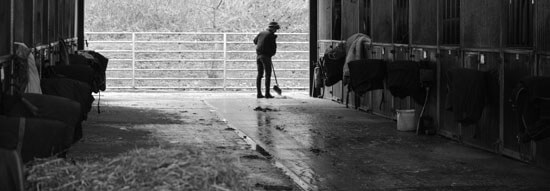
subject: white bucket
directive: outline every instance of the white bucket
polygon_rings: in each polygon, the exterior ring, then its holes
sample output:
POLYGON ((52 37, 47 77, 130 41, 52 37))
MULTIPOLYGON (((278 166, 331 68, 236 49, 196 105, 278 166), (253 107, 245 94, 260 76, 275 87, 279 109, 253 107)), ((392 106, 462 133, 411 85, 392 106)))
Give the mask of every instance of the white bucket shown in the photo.
POLYGON ((410 109, 406 110, 396 110, 397 114, 397 130, 402 131, 411 131, 416 130, 416 126, 415 111, 414 109, 410 109))

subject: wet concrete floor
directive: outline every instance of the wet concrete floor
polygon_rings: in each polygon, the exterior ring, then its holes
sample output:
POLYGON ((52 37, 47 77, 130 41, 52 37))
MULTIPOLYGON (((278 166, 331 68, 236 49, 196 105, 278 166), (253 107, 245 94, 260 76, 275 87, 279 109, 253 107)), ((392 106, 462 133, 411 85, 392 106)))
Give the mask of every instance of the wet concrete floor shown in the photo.
MULTIPOLYGON (((255 190, 299 190, 290 178, 280 169, 274 166, 272 160, 253 150, 250 145, 236 134, 234 129, 229 128, 227 123, 219 118, 216 112, 212 107, 205 103, 204 99, 210 97, 224 97, 220 94, 196 93, 168 93, 108 92, 101 94, 100 108, 101 114, 97 114, 98 109, 95 104, 83 126, 84 138, 69 150, 67 157, 76 163, 83 161, 102 161, 106 158, 111 158, 136 149, 160 149, 197 148, 207 153, 215 153, 224 155, 233 160, 247 175, 245 179, 249 181, 255 190)), ((96 94, 96 105, 99 98, 96 94)))
POLYGON ((396 122, 351 109, 329 100, 310 98, 304 93, 286 93, 273 99, 256 99, 253 93, 238 93, 207 97, 204 102, 212 107, 222 119, 242 137, 257 145, 264 155, 271 157, 275 165, 284 170, 303 190, 550 190, 550 172, 506 157, 465 146, 439 136, 418 136, 411 132, 401 132, 396 130, 396 122))

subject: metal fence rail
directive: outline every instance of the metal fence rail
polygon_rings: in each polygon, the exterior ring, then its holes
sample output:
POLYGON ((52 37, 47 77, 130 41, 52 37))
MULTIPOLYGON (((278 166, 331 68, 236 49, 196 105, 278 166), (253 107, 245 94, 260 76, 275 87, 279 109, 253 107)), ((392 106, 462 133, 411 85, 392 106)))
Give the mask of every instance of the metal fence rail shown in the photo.
MULTIPOLYGON (((170 32, 86 32, 87 49, 96 51, 108 57, 110 61, 107 71, 107 86, 111 89, 172 89, 215 90, 233 90, 254 89, 256 72, 255 47, 251 41, 257 33, 196 33, 188 32, 184 33, 170 32)), ((273 60, 279 82, 284 89, 306 90, 309 86, 308 33, 278 33, 278 51, 273 60)))

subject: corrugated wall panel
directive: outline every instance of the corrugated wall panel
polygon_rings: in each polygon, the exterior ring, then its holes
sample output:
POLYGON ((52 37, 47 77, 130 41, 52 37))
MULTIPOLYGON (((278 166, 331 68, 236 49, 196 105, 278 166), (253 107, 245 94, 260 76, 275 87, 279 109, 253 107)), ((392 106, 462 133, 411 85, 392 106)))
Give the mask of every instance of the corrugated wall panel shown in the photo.
POLYGON ((464 142, 497 152, 499 144, 497 144, 500 137, 500 121, 500 86, 498 81, 499 77, 498 73, 500 65, 498 53, 470 52, 465 52, 464 67, 465 68, 488 72, 486 80, 487 84, 488 98, 481 117, 477 124, 467 126, 465 125, 462 126, 462 136, 464 142), (480 62, 481 54, 484 58, 484 64, 480 62))
POLYGON ((24 19, 24 28, 25 26, 24 33, 24 38, 23 36, 24 41, 23 42, 27 44, 29 46, 33 46, 33 30, 34 32, 33 26, 34 28, 33 21, 33 12, 34 14, 33 5, 33 1, 35 0, 24 0, 24 10, 25 14, 24 19))
POLYGON ((342 39, 345 40, 352 35, 359 32, 359 27, 360 23, 359 22, 360 18, 359 13, 359 4, 357 0, 343 0, 342 2, 342 6, 344 11, 342 13, 342 39))
MULTIPOLYGON (((327 0, 325 1, 318 1, 318 39, 321 40, 327 40, 332 39, 332 0, 327 0)), ((317 50, 321 57, 323 55, 327 47, 330 46, 330 43, 323 43, 319 42, 318 45, 319 49, 317 50)), ((324 98, 331 99, 332 99, 332 87, 326 87, 325 86, 323 96, 324 94, 324 98)))
POLYGON ((504 1, 484 0, 478 0, 474 1, 468 0, 461 0, 461 35, 464 47, 472 47, 476 48, 485 47, 499 47, 500 43, 500 27, 501 3, 504 1))
POLYGON ((372 38, 374 42, 389 43, 393 42, 392 41, 392 1, 384 0, 372 0, 373 5, 373 31, 372 38))
POLYGON ((533 46, 533 28, 534 24, 533 20, 534 12, 533 13, 534 5, 533 7, 534 0, 510 0, 505 2, 504 7, 505 5, 503 18, 505 19, 504 26, 504 31, 503 36, 505 40, 504 42, 506 47, 519 47, 524 48, 533 46))
POLYGON ((14 1, 15 5, 14 6, 15 9, 14 14, 14 41, 17 42, 23 42, 24 40, 25 26, 25 7, 25 2, 24 0, 20 0, 18 1, 14 1))
POLYGON ((41 41, 42 44, 47 44, 49 39, 48 31, 49 21, 49 11, 50 1, 41 1, 42 7, 42 12, 41 10, 42 15, 41 18, 42 22, 40 30, 42 34, 41 37, 42 40, 41 41))
POLYGON ((412 44, 437 45, 437 10, 437 1, 429 0, 415 0, 410 3, 412 14, 412 44), (431 11, 425 11, 429 9, 431 11))
POLYGON ((9 54, 9 46, 6 46, 10 44, 10 33, 11 35, 9 24, 10 26, 10 13, 11 15, 10 6, 10 0, 0 0, 0 4, 3 6, 0 6, 0 23, 2 23, 6 26, 0 27, 0 44, 3 46, 0 46, 0 56, 9 54))
MULTIPOLYGON (((536 156, 535 160, 537 164, 542 166, 548 169, 550 169, 550 148, 550 138, 547 138, 536 142, 536 156)), ((548 56, 541 56, 539 59, 539 73, 537 73, 541 76, 550 76, 550 55, 548 56)))
POLYGON ((459 52, 455 50, 442 50, 440 58, 441 66, 441 77, 440 82, 441 86, 439 90, 440 92, 440 125, 438 130, 443 134, 453 138, 459 138, 460 134, 460 130, 457 122, 455 122, 454 116, 452 112, 447 109, 448 108, 447 104, 448 88, 447 72, 453 69, 462 67, 462 63, 460 61, 459 52))
POLYGON ((43 14, 43 0, 34 0, 33 23, 34 21, 33 32, 33 45, 35 45, 41 42, 42 42, 42 34, 43 14))
MULTIPOLYGON (((76 37, 75 32, 74 34, 75 29, 76 13, 76 8, 72 8, 70 13, 70 17, 69 32, 70 37, 76 37)), ((69 4, 70 4, 70 7, 76 7, 76 0, 71 0, 69 4)))
POLYGON ((359 1, 359 18, 360 16, 359 23, 359 32, 371 36, 371 14, 372 10, 370 6, 371 6, 371 0, 361 0, 363 1, 359 1))
POLYGON ((519 131, 520 127, 520 123, 515 112, 513 110, 510 102, 509 101, 512 95, 513 90, 519 82, 523 78, 534 75, 534 66, 531 62, 531 58, 530 55, 514 54, 505 54, 504 77, 504 137, 504 148, 518 152, 519 151, 525 154, 529 154, 528 153, 529 144, 518 145, 516 137, 519 131))
POLYGON ((410 13, 409 6, 409 0, 393 0, 393 35, 393 43, 404 44, 409 44, 409 35, 410 31, 409 26, 409 20, 410 16, 409 11, 410 13))
POLYGON ((64 35, 63 27, 64 23, 63 16, 65 12, 64 8, 64 4, 65 0, 57 0, 56 13, 56 25, 56 40, 66 37, 64 35))
POLYGON ((537 40, 538 48, 541 50, 550 51, 550 34, 550 21, 550 8, 550 1, 538 0, 536 6, 536 20, 537 20, 535 25, 537 28, 537 40))
POLYGON ((60 3, 59 8, 60 6, 59 17, 60 21, 59 32, 61 35, 63 39, 65 39, 69 37, 68 34, 67 25, 69 20, 68 19, 68 14, 67 16, 68 11, 67 8, 67 4, 68 0, 60 0, 60 3))
MULTIPOLYGON (((436 119, 438 110, 437 109, 437 92, 438 90, 436 81, 437 59, 437 49, 433 48, 428 49, 422 48, 424 49, 413 49, 412 53, 414 56, 411 60, 418 61, 425 61, 430 62, 429 66, 433 71, 433 82, 430 88, 428 99, 423 116, 430 117, 433 121, 434 128, 437 128, 436 119)), ((415 104, 415 108, 417 111, 417 115, 419 116, 422 109, 423 105, 415 104)))
POLYGON ((57 11, 58 5, 57 7, 58 1, 56 0, 49 0, 48 12, 48 16, 49 18, 47 30, 48 30, 48 37, 49 41, 45 43, 49 43, 51 41, 56 41, 54 40, 58 39, 57 28, 57 11))

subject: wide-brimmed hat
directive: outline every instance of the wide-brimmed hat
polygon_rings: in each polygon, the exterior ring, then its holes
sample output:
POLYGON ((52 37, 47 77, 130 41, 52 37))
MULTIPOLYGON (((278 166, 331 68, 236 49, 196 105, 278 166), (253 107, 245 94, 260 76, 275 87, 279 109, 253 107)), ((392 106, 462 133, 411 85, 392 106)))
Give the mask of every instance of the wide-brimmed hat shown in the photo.
POLYGON ((274 21, 270 22, 268 26, 269 28, 280 29, 280 27, 278 23, 274 21))

